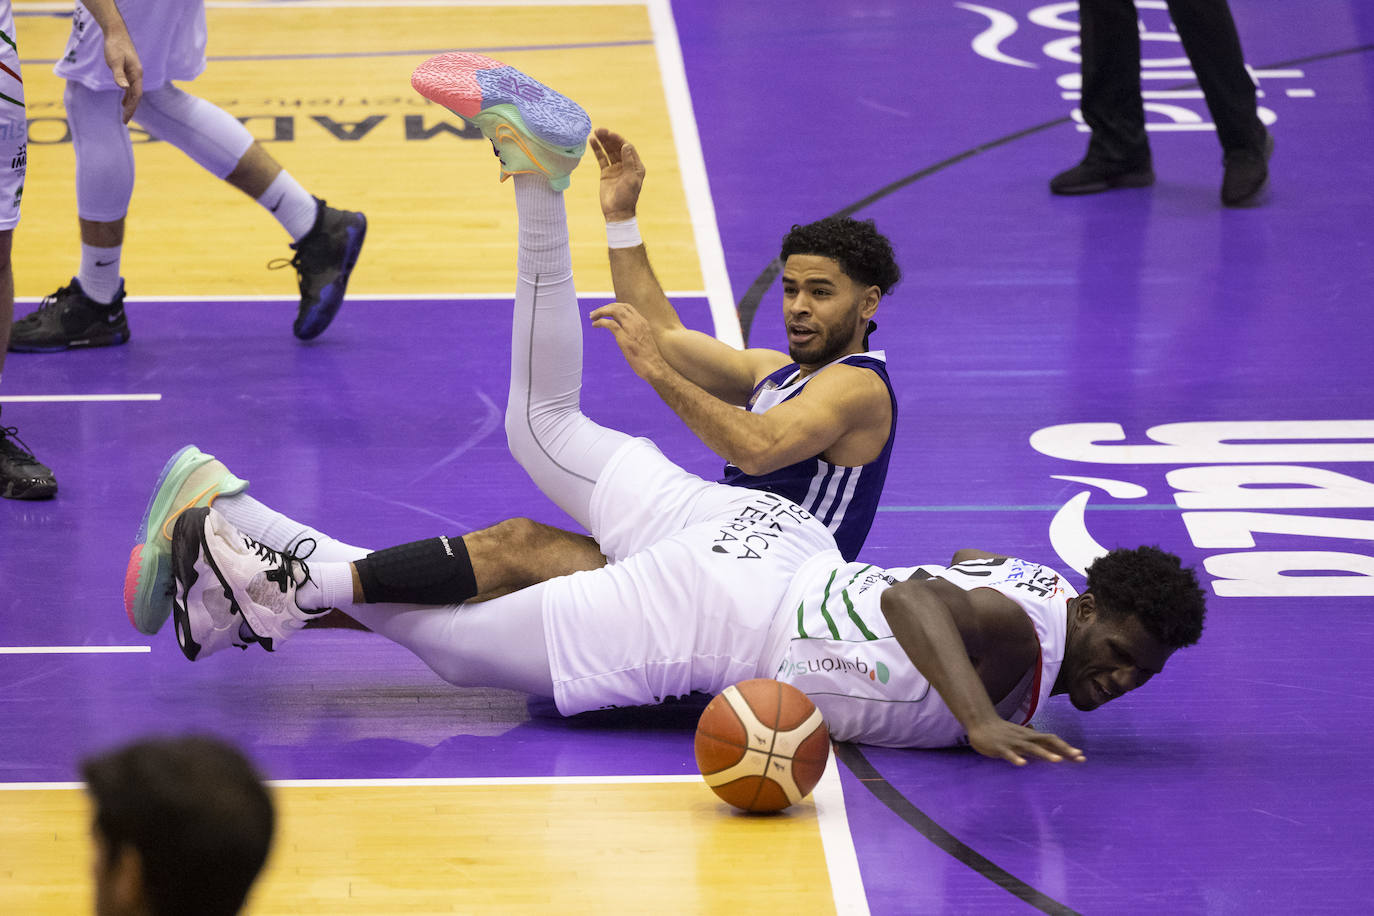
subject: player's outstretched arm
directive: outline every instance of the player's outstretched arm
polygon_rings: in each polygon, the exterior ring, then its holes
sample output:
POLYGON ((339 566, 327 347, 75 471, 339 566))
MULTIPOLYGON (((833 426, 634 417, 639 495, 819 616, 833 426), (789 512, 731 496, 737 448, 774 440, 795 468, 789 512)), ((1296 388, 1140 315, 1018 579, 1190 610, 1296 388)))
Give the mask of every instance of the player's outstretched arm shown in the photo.
MULTIPOLYGON (((652 330, 659 350, 669 366, 712 395, 734 405, 744 405, 757 381, 769 372, 789 362, 781 353, 765 350, 739 350, 707 334, 686 328, 664 291, 650 263, 645 244, 609 248, 609 260, 616 300, 633 304, 652 330)), ((646 170, 635 147, 620 135, 599 127, 589 141, 600 167, 599 194, 603 215, 609 224, 634 218, 646 170)))
POLYGON ((879 378, 871 371, 845 366, 831 367, 811 381, 801 394, 763 413, 746 412, 716 397, 675 368, 666 357, 639 309, 619 301, 592 311, 593 326, 611 331, 631 368, 650 385, 708 447, 749 474, 760 475, 827 451, 857 427, 874 430, 870 442, 855 444, 855 454, 827 459, 854 466, 871 460, 881 451, 890 427, 890 396, 879 378))
POLYGON ((1037 642, 1032 624, 1013 601, 989 589, 964 590, 940 579, 902 581, 882 594, 881 607, 897 641, 966 730, 971 745, 977 752, 1022 766, 1031 755, 1053 762, 1084 760, 1082 753, 1057 737, 1008 722, 999 717, 984 680, 1010 689, 1037 659, 1037 642), (978 658, 981 671, 975 668, 972 658, 978 658))
POLYGON ((127 125, 137 107, 142 95, 142 66, 132 39, 114 0, 90 0, 84 4, 96 20, 104 36, 104 56, 116 84, 124 90, 121 106, 122 119, 127 125))

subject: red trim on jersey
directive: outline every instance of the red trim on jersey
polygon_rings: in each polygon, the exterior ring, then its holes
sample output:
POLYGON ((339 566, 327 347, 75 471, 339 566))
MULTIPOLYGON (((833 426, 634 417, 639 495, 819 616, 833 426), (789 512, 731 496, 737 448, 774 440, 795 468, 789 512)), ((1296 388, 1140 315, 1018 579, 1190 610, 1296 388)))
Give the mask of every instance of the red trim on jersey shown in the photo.
POLYGON ((21 83, 23 82, 22 78, 19 73, 0 62, 0 69, 11 76, 17 81, 21 83))

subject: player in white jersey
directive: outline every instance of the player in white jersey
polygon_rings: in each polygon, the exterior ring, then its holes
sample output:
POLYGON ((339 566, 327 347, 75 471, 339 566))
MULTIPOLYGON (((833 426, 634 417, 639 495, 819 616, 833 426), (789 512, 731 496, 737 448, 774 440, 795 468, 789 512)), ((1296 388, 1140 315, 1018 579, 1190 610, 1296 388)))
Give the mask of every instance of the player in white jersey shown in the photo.
MULTIPOLYGON (((588 528, 612 562, 477 602, 443 605, 454 586, 488 595, 511 561, 541 547, 444 538, 371 554, 299 525, 245 496, 242 482, 216 462, 202 463, 151 502, 148 527, 172 528, 170 559, 175 577, 174 612, 178 642, 192 661, 230 646, 276 648, 330 608, 340 608, 378 633, 408 648, 451 684, 515 689, 553 698, 564 715, 605 707, 649 704, 759 676, 779 676, 806 685, 847 739, 921 745, 958 742, 934 710, 936 698, 903 693, 923 677, 979 752, 1024 764, 1027 754, 1051 760, 1082 759, 1080 750, 1021 724, 1042 695, 1060 691, 1085 710, 1141 684, 1201 633, 1202 597, 1191 571, 1158 550, 1117 551, 1092 566, 1087 593, 1074 597, 1053 574, 1031 564, 974 552, 956 554, 954 568, 888 571, 846 565, 829 530, 802 507, 776 494, 705 481, 668 461, 650 442, 599 426, 580 412, 581 335, 561 190, 581 154, 590 121, 572 102, 509 67, 479 55, 458 53, 436 57, 415 71, 416 88, 482 128, 500 154, 503 176, 512 176, 519 217, 518 271, 506 429, 512 452, 543 491, 588 528), (873 716, 840 679, 849 642, 874 650, 872 683, 895 691, 890 712, 873 716), (914 716, 912 729, 889 722, 901 709, 914 716)), ((621 338, 615 310, 601 307, 591 317, 621 338)))
MULTIPOLYGON (((333 208, 310 193, 266 151, 234 116, 176 86, 174 82, 193 80, 205 69, 207 37, 204 0, 140 0, 125 5, 126 22, 143 61, 144 93, 133 119, 155 138, 175 146, 203 168, 253 198, 281 224, 295 253, 288 263, 297 271, 300 301, 292 332, 303 340, 319 335, 338 312, 367 230, 364 214, 333 208)), ((103 64, 103 31, 89 4, 77 0, 68 44, 54 71, 67 81, 64 102, 76 160, 76 189, 81 245, 79 268, 71 283, 51 294, 38 309, 15 323, 9 347, 15 351, 48 352, 125 343, 130 335, 121 267, 125 222, 134 186, 134 153, 126 117, 120 118, 119 91, 103 64)))
MULTIPOLYGON (((12 325, 14 297, 14 277, 11 258, 13 231, 18 224, 27 164, 27 124, 24 89, 10 0, 0 0, 0 375, 3 371, 12 325)), ((128 120, 141 95, 141 67, 137 53, 113 0, 92 0, 91 13, 103 27, 105 39, 100 45, 100 64, 111 86, 119 92, 124 121, 128 120)), ((57 484, 51 469, 36 459, 17 436, 17 428, 0 425, 0 496, 16 499, 46 499, 56 494, 57 484)))

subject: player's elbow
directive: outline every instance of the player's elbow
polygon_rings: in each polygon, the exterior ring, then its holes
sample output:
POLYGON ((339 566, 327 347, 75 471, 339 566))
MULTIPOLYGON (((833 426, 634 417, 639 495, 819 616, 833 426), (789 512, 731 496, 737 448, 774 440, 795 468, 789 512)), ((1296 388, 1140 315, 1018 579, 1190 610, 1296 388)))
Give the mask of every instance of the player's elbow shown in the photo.
POLYGON ((779 455, 778 450, 770 444, 754 441, 735 451, 738 453, 730 459, 733 464, 749 476, 762 476, 786 466, 786 460, 779 455))

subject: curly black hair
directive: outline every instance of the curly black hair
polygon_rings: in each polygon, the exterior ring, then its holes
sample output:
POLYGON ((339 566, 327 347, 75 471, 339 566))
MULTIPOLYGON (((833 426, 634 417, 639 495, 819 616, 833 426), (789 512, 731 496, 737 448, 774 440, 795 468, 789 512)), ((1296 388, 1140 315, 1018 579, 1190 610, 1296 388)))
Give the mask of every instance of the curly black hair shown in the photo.
POLYGON ((1205 612, 1205 597, 1192 568, 1183 567, 1178 557, 1157 547, 1143 546, 1133 549, 1118 548, 1095 560, 1088 568, 1086 591, 1094 594, 1109 614, 1135 616, 1155 639, 1173 649, 1194 645, 1202 634, 1205 612))
POLYGON ((877 231, 873 219, 861 221, 846 217, 828 217, 806 225, 794 225, 784 238, 781 247, 781 261, 795 254, 817 255, 832 258, 849 278, 865 286, 876 286, 885 297, 900 280, 901 274, 889 240, 877 231))

